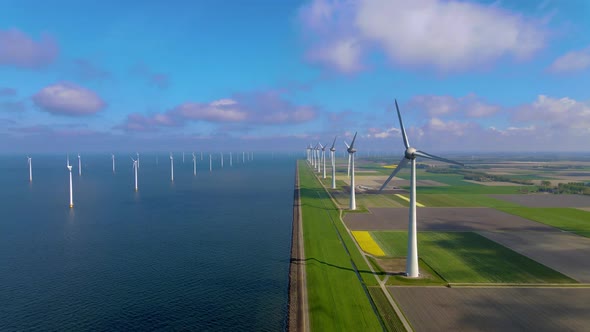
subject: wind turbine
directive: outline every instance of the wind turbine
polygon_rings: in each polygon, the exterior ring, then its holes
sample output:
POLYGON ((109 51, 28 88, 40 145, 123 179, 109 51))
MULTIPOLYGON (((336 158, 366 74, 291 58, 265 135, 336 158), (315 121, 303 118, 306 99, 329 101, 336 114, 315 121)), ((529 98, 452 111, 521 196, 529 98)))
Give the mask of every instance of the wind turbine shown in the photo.
MULTIPOLYGON (((352 155, 348 154, 348 158, 347 171, 347 177, 350 178, 350 172, 351 160, 351 156, 352 155)), ((348 149, 348 145, 345 140, 344 142, 348 149)))
POLYGON ((136 151, 137 161, 137 168, 141 167, 140 166, 140 157, 139 159, 140 154, 137 152, 136 151))
POLYGON ((318 144, 316 146, 317 162, 316 166, 317 168, 317 172, 320 173, 321 173, 321 149, 323 146, 318 141, 318 144))
POLYGON ((115 173, 115 156, 114 154, 110 154, 112 155, 112 172, 115 173))
POLYGON ((327 146, 321 146, 322 150, 322 154, 323 170, 323 177, 325 180, 326 176, 326 165, 325 150, 327 146))
POLYGON ((209 158, 210 164, 209 162, 210 166, 210 172, 212 172, 212 156, 213 155, 209 154, 209 158))
POLYGON ((232 167, 233 166, 232 153, 231 151, 229 155, 230 159, 229 157, 230 167, 232 167))
POLYGON ((243 165, 245 162, 245 152, 243 152, 243 159, 242 157, 243 161, 243 165))
POLYGON ((224 153, 220 152, 221 162, 221 168, 223 168, 223 160, 224 162, 223 154, 224 153))
POLYGON ((194 152, 192 153, 193 159, 193 173, 196 177, 196 156, 194 152))
POLYGON ((72 208, 73 208, 73 195, 72 176, 72 167, 69 162, 69 155, 67 155, 67 168, 69 171, 69 196, 70 200, 69 207, 72 208))
POLYGON ((200 159, 203 160, 203 153, 201 150, 200 155, 200 159))
POLYGON ((330 149, 331 160, 332 170, 332 189, 336 189, 335 169, 335 153, 336 149, 335 148, 335 144, 337 136, 335 136, 333 143, 330 149))
POLYGON ((133 166, 135 182, 135 190, 137 193, 138 189, 138 160, 140 159, 134 160, 131 156, 131 160, 133 161, 133 166))
POLYGON ((32 182, 32 158, 28 156, 27 157, 27 161, 29 168, 29 181, 32 182))
POLYGON ((170 153, 171 170, 171 180, 173 183, 174 179, 174 170, 173 155, 174 154, 170 153))
POLYGON ((410 146, 402 120, 396 99, 395 104, 401 129, 402 137, 405 148, 404 156, 389 177, 380 188, 380 191, 384 189, 397 173, 409 162, 411 163, 411 177, 410 184, 411 188, 410 195, 409 219, 408 228, 408 244, 406 264, 406 273, 408 277, 417 278, 419 274, 417 242, 416 203, 416 158, 420 157, 463 166, 463 164, 458 162, 436 156, 416 149, 410 146))
POLYGON ((182 152, 182 159, 183 157, 182 161, 184 165, 185 159, 185 152, 182 152))
POLYGON ((350 201, 350 210, 356 210, 355 188, 354 166, 354 154, 356 151, 356 149, 354 149, 354 145, 357 134, 356 131, 350 146, 345 142, 346 147, 347 145, 347 151, 349 155, 350 164, 351 168, 350 167, 351 173, 350 171, 351 176, 350 187, 351 192, 350 201))
POLYGON ((81 158, 79 152, 78 154, 78 162, 79 176, 81 176, 81 158))

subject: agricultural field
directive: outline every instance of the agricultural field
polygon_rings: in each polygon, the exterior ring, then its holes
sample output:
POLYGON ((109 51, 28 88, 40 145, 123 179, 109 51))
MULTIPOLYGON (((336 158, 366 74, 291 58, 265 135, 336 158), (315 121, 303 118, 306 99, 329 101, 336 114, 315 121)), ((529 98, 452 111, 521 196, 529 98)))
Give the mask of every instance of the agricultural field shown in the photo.
POLYGON ((561 194, 558 195, 554 194, 532 194, 528 195, 491 195, 491 197, 510 202, 526 207, 539 207, 543 208, 556 207, 571 207, 590 208, 590 196, 561 194))
POLYGON ((464 288, 429 287, 388 287, 391 294, 395 297, 404 313, 411 323, 415 331, 488 331, 492 332, 501 331, 587 331, 590 324, 590 318, 588 306, 590 302, 590 288, 525 288, 491 287, 464 288))
POLYGON ((516 207, 514 208, 500 208, 502 211, 525 218, 558 228, 562 230, 575 233, 586 237, 590 231, 590 212, 572 208, 542 208, 516 207))
MULTIPOLYGON (((420 232, 418 236, 418 245, 421 259, 425 262, 445 280, 450 283, 574 283, 574 280, 566 276, 475 233, 467 232, 420 232)), ((407 232, 385 231, 387 232, 371 232, 371 234, 384 252, 391 257, 405 257, 407 252, 407 232)))

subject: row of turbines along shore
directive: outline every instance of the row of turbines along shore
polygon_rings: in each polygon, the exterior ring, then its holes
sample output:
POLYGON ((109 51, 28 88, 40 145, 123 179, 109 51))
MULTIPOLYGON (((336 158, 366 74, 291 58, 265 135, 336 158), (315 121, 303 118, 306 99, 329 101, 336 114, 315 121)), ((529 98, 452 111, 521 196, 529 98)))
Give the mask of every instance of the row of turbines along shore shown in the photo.
MULTIPOLYGON (((436 156, 426 152, 411 147, 404 127, 400 111, 396 99, 395 104, 397 112, 403 143, 405 148, 403 156, 391 174, 379 189, 379 193, 383 190, 401 169, 410 163, 410 198, 409 211, 408 234, 408 246, 406 262, 406 277, 415 278, 419 277, 417 234, 416 195, 416 157, 424 158, 455 165, 464 166, 464 164, 448 159, 436 156)), ((309 144, 306 149, 307 153, 307 163, 320 175, 323 167, 323 178, 326 179, 326 158, 325 154, 327 146, 317 142, 317 145, 309 144)), ((357 151, 354 147, 357 135, 356 132, 349 146, 345 140, 344 142, 348 156, 348 168, 347 172, 350 179, 350 210, 356 210, 355 183, 355 170, 354 155, 357 151)), ((332 189, 336 189, 335 154, 335 145, 337 137, 335 137, 331 146, 329 149, 330 153, 332 177, 331 181, 332 189)))
MULTIPOLYGON (((69 207, 74 208, 72 173, 73 167, 70 163, 69 154, 66 154, 66 167, 69 172, 69 207)), ((140 154, 136 151, 136 158, 131 157, 134 177, 134 190, 138 192, 138 176, 140 165, 140 154)), ((254 152, 242 152, 240 157, 240 153, 236 153, 236 162, 239 163, 241 158, 242 164, 254 160, 254 152)), ((172 183, 174 180, 174 154, 171 152, 169 156, 170 160, 170 177, 172 183)), ((27 163, 29 171, 29 182, 33 181, 32 157, 27 156, 27 163)), ((197 176, 197 154, 192 151, 193 175, 197 176)), ((82 176, 82 166, 81 155, 77 153, 78 163, 78 175, 82 176)), ((116 159, 115 154, 111 154, 112 164, 112 171, 114 175, 116 172, 116 159)), ((209 172, 213 172, 213 154, 209 153, 209 172)), ((234 163, 234 156, 232 152, 229 152, 229 166, 232 167, 234 163)), ((223 152, 220 152, 220 167, 223 168, 225 158, 223 152)), ((182 163, 185 163, 185 152, 182 152, 182 163)), ((203 161, 203 152, 200 152, 200 160, 203 161)), ((158 158, 156 155, 156 164, 158 164, 158 158)))

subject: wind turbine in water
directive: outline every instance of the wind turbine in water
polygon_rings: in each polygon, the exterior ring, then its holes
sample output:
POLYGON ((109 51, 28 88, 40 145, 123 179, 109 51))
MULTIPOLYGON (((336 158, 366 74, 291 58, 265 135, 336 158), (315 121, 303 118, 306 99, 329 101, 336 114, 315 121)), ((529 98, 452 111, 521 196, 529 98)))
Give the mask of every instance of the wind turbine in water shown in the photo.
POLYGON ((331 160, 332 172, 332 189, 336 189, 335 167, 335 153, 336 149, 335 148, 335 144, 337 136, 335 136, 333 143, 330 149, 331 160))
POLYGON ((140 157, 139 159, 140 154, 137 152, 136 151, 137 161, 137 168, 141 167, 140 166, 140 157))
POLYGON ((229 153, 229 157, 230 167, 234 166, 233 165, 232 154, 232 152, 229 153))
POLYGON ((110 154, 112 155, 112 171, 114 175, 115 172, 115 156, 114 154, 110 154))
POLYGON ((224 153, 220 152, 221 164, 221 168, 223 168, 223 160, 224 162, 223 154, 224 153))
POLYGON ((78 154, 78 162, 79 176, 81 176, 82 169, 81 168, 81 158, 79 152, 78 154))
POLYGON ((133 167, 135 182, 135 190, 137 193, 138 189, 138 163, 139 159, 134 160, 131 156, 131 160, 133 161, 133 167))
POLYGON ((170 153, 171 172, 171 180, 173 183, 174 179, 174 168, 173 155, 174 154, 170 153))
POLYGON ((347 147, 347 151, 349 155, 350 166, 350 176, 351 174, 350 181, 350 210, 356 210, 355 187, 354 164, 354 154, 356 151, 356 149, 354 149, 354 145, 356 138, 357 134, 355 131, 355 134, 351 143, 350 146, 345 142, 344 142, 347 147))
POLYGON ((67 168, 69 171, 69 207, 72 208, 73 208, 73 195, 72 176, 72 167, 69 162, 69 155, 67 155, 67 168))
POLYGON ((27 157, 27 161, 29 168, 29 181, 32 182, 32 158, 28 156, 27 157))
POLYGON ((210 167, 210 172, 212 172, 212 156, 213 155, 209 154, 209 159, 210 163, 209 161, 210 167))
POLYGON ((418 157, 430 159, 461 166, 464 166, 464 164, 451 160, 439 157, 416 149, 410 146, 402 120, 400 111, 396 99, 395 104, 400 125, 402 137, 405 148, 404 156, 391 174, 381 187, 379 191, 382 191, 398 172, 410 161, 411 167, 411 178, 410 183, 411 187, 410 194, 409 220, 408 227, 408 244, 406 264, 406 273, 408 277, 415 278, 419 276, 417 241, 416 192, 416 158, 418 157))
POLYGON ((192 153, 193 161, 193 173, 196 177, 196 156, 194 152, 192 153))

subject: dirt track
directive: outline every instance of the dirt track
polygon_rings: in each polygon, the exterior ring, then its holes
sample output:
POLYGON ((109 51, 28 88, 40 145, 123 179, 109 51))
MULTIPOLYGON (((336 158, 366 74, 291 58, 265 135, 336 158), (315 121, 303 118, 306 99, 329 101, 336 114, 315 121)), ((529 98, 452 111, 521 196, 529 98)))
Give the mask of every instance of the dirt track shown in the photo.
POLYGON ((590 324, 590 288, 461 288, 427 287, 388 287, 389 291, 393 294, 416 331, 563 331, 567 330, 576 331, 587 331, 590 324))
MULTIPOLYGON (((423 231, 556 231, 551 227, 490 208, 427 208, 417 208, 418 230, 423 231)), ((352 230, 407 230, 408 224, 408 208, 371 208, 371 213, 355 214, 347 214, 344 218, 346 225, 352 230)))

